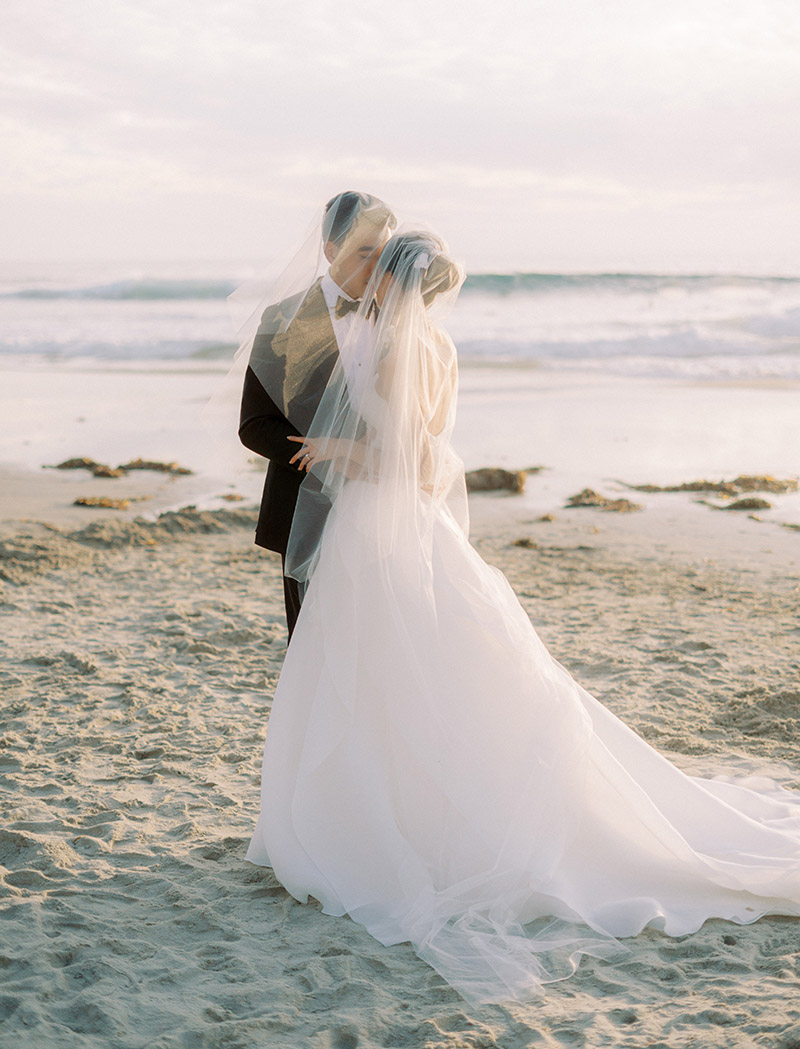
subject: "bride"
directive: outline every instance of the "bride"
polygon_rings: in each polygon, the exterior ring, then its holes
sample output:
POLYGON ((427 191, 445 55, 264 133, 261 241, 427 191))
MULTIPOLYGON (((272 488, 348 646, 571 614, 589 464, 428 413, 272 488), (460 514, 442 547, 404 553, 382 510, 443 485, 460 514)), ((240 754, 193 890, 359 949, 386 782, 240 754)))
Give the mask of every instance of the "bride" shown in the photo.
POLYGON ((462 284, 463 274, 434 233, 415 231, 396 234, 386 242, 315 413, 293 459, 306 470, 290 534, 286 568, 305 595, 274 699, 264 751, 261 810, 246 859, 272 868, 284 887, 301 903, 313 896, 328 915, 349 915, 385 945, 406 941, 470 1002, 522 1000, 574 971, 582 954, 608 958, 626 950, 617 938, 634 936, 650 923, 676 937, 695 931, 711 916, 745 924, 767 914, 800 915, 800 797, 776 786, 759 792, 727 780, 684 775, 587 693, 547 651, 501 572, 485 564, 468 542, 464 470, 451 445, 457 386, 456 350, 437 319, 462 284))

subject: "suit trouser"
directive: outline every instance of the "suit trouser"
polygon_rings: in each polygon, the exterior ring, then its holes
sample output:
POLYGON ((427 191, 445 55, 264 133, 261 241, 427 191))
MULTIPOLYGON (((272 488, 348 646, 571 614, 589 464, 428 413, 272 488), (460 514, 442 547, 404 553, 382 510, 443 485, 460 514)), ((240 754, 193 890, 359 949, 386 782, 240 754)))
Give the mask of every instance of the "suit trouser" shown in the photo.
MULTIPOLYGON (((301 601, 297 580, 291 577, 287 577, 284 572, 283 583, 284 581, 284 594, 288 632, 290 641, 300 611, 301 601)), ((282 569, 285 569, 285 556, 281 554, 282 558, 282 569)))

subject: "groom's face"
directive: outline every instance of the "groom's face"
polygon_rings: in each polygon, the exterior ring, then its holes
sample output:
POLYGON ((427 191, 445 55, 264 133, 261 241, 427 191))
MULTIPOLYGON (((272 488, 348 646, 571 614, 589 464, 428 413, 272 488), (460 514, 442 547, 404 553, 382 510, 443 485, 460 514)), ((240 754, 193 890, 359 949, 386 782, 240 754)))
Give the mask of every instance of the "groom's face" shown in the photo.
POLYGON ((389 239, 390 232, 387 226, 379 227, 368 223, 361 227, 355 227, 340 246, 330 242, 325 245, 325 254, 330 262, 330 273, 332 278, 343 291, 354 298, 361 298, 366 290, 382 248, 389 239))

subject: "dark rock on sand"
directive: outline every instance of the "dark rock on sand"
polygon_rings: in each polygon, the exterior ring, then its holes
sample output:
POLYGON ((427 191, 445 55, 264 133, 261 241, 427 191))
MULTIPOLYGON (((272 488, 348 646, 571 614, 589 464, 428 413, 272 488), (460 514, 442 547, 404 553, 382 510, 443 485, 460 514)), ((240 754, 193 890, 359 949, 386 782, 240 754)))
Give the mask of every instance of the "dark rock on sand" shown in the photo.
POLYGON ((124 464, 121 464, 119 468, 124 471, 145 470, 155 471, 167 473, 175 475, 189 475, 194 472, 187 468, 179 466, 177 463, 173 462, 168 463, 137 458, 124 464))
POLYGON ((610 499, 591 489, 587 488, 567 499, 566 507, 589 507, 611 512, 633 512, 643 510, 643 506, 624 498, 610 499))
POLYGON ((117 478, 125 476, 127 472, 137 470, 148 470, 167 473, 175 475, 189 475, 194 472, 173 462, 165 463, 165 462, 145 460, 138 458, 115 468, 87 457, 80 457, 66 460, 52 468, 63 470, 82 469, 90 470, 97 477, 117 478))
POLYGON ((114 468, 107 464, 99 462, 87 457, 79 457, 66 460, 51 468, 63 470, 86 469, 90 471, 95 477, 102 477, 113 478, 125 476, 125 471, 121 468, 114 468))
MULTIPOLYGON (((728 511, 734 510, 739 511, 753 511, 767 509, 772 509, 772 504, 768 501, 760 497, 748 496, 723 505, 706 500, 698 500, 698 502, 715 510, 728 511)), ((752 514, 754 520, 762 520, 754 514, 752 514)))
POLYGON ((53 467, 44 467, 47 468, 53 468, 62 470, 83 469, 93 470, 99 466, 106 465, 97 463, 95 460, 85 457, 67 459, 53 467))
POLYGON ((95 508, 118 509, 127 509, 130 505, 130 499, 117 499, 105 497, 79 497, 74 500, 73 505, 95 508))
POLYGON ((632 485, 619 481, 629 489, 648 493, 669 492, 695 492, 714 493, 723 497, 731 497, 748 492, 761 491, 777 494, 783 494, 800 490, 800 482, 796 479, 778 479, 770 475, 741 475, 730 481, 716 481, 700 480, 669 486, 659 486, 650 484, 632 485))
POLYGON ((772 504, 764 498, 750 496, 740 499, 726 506, 719 508, 726 510, 736 510, 745 511, 749 510, 772 509, 772 504))
POLYGON ((483 468, 466 473, 466 484, 468 492, 508 491, 518 494, 524 490, 525 482, 528 470, 512 471, 501 468, 483 468))

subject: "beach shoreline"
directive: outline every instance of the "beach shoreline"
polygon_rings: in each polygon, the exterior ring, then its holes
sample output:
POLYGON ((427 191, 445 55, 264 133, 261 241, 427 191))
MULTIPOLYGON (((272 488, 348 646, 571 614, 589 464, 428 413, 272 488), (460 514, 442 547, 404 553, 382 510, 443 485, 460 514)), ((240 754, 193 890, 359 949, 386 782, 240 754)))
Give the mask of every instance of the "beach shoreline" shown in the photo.
MULTIPOLYGON (((800 381, 651 379, 527 367, 482 365, 462 367, 454 444, 468 470, 494 465, 517 471, 534 465, 546 467, 524 496, 543 497, 534 505, 552 508, 582 488, 613 484, 673 484, 704 478, 715 480, 751 473, 798 477, 796 435, 800 430, 800 381)), ((69 494, 140 499, 128 511, 149 516, 190 503, 208 509, 221 508, 224 494, 251 503, 259 498, 266 463, 245 450, 237 440, 239 386, 218 369, 121 367, 74 362, 2 370, 0 464, 15 483, 0 490, 0 520, 46 512, 50 483, 42 478, 43 469, 75 457, 88 457, 115 466, 135 458, 176 462, 193 472, 189 477, 92 478, 80 473, 51 482, 65 501, 69 494), (222 395, 215 417, 207 411, 209 397, 222 395)), ((800 525, 800 499, 777 497, 769 517, 800 525)))

